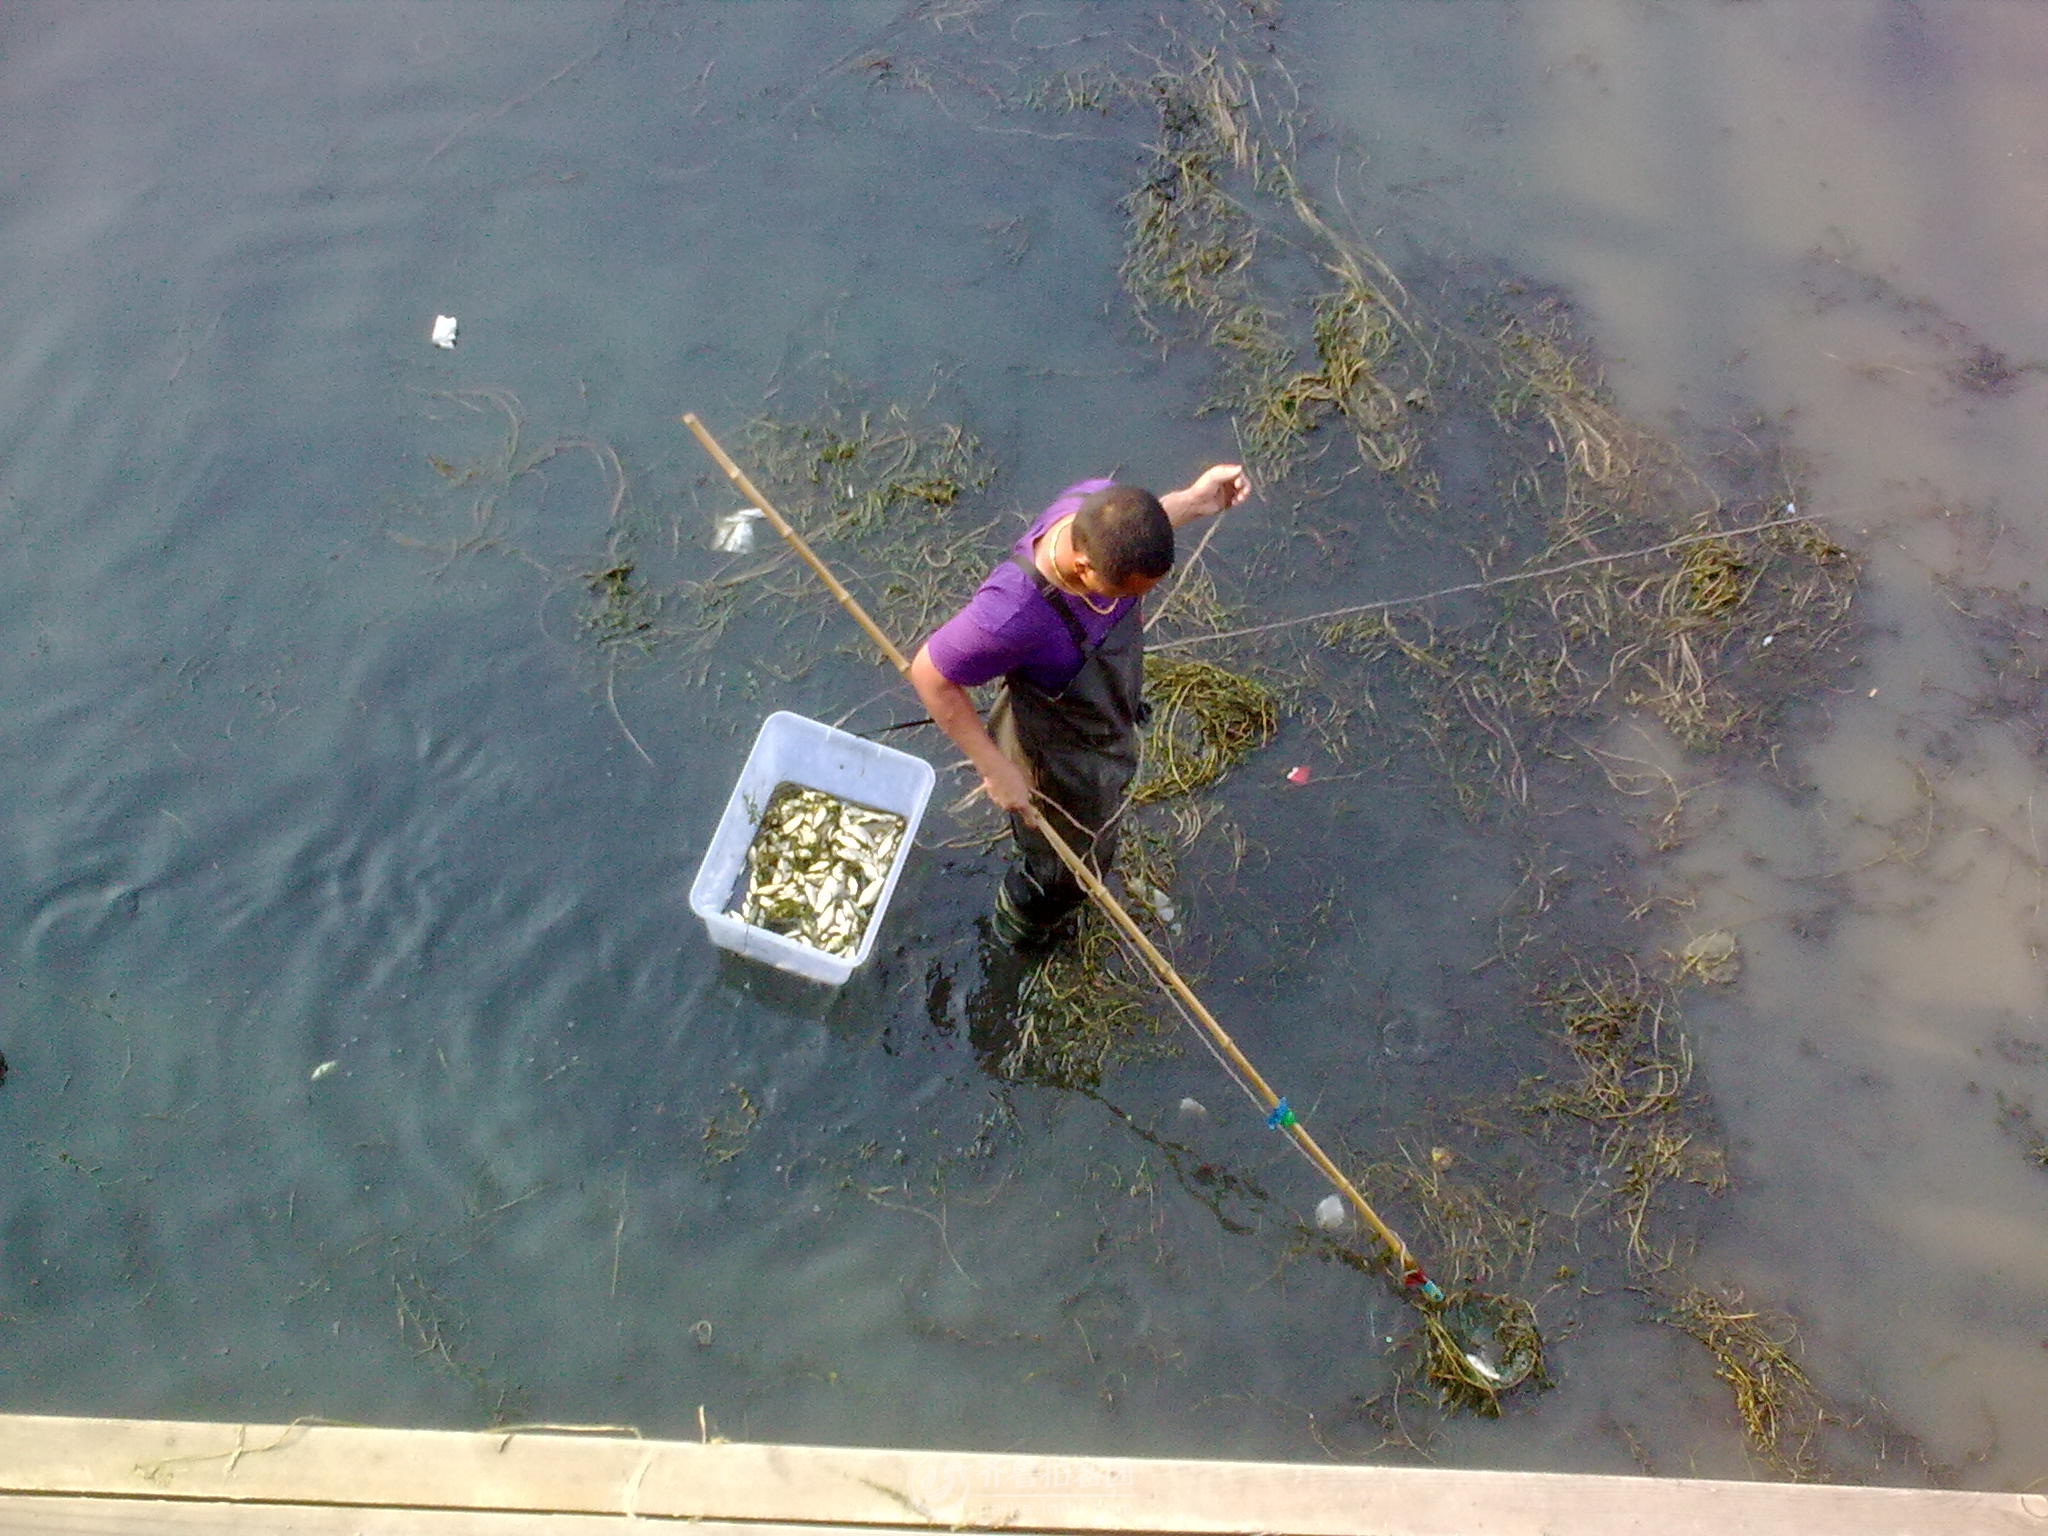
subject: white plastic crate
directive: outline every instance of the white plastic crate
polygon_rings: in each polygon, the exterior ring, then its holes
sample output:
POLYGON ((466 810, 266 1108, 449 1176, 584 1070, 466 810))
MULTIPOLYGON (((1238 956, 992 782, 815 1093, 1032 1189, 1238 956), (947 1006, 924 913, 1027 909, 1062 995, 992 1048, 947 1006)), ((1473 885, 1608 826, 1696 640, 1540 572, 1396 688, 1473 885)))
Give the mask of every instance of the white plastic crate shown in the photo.
POLYGON ((690 894, 690 909, 703 919, 713 943, 739 954, 827 985, 840 985, 870 956, 935 783, 934 769, 919 757, 863 739, 794 713, 778 710, 764 721, 696 875, 690 894), (803 941, 744 922, 730 909, 760 817, 777 786, 787 781, 854 803, 904 817, 904 831, 860 943, 851 958, 830 954, 803 941))

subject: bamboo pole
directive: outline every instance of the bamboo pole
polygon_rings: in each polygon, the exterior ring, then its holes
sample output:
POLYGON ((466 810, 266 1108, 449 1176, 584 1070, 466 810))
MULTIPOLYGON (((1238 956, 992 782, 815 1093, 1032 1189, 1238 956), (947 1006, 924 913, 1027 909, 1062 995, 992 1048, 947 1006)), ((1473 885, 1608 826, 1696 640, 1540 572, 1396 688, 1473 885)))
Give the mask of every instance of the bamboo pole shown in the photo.
POLYGON ((1309 1159, 1343 1195, 1394 1256, 1405 1286, 1422 1288, 1434 1301, 1439 1295, 1408 1246, 1385 1224, 1355 1185, 1332 1160, 1234 1042, 1232 1038, 1091 868, 1074 852, 1043 817, 1039 830, 1098 906, 1140 954, 1157 979, 1189 1012, 1269 1113, 1269 1124, 1286 1131, 1309 1159))
MULTIPOLYGON (((1269 1124, 1285 1131, 1348 1202, 1394 1257, 1403 1286, 1431 1301, 1442 1300, 1442 1292, 1427 1276, 1407 1244, 1382 1220, 1364 1196, 1321 1147, 1166 958, 1097 875, 1044 817, 1039 817, 1039 830, 1102 912, 1138 952, 1159 983, 1185 1008, 1268 1112, 1269 1124)), ((716 441, 692 412, 679 418, 738 489, 765 516, 907 680, 911 662, 716 441)))
POLYGON ((801 558, 813 569, 837 600, 875 642, 896 669, 907 676, 910 663, 893 641, 879 628, 820 558, 727 454, 693 413, 686 413, 680 418, 739 491, 764 515, 801 558))

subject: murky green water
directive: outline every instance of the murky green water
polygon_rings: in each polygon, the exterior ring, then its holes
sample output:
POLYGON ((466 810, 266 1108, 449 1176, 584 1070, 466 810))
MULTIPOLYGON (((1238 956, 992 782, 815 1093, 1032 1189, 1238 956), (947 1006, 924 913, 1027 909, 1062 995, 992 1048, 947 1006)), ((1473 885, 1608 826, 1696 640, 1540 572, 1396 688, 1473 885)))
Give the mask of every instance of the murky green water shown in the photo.
MULTIPOLYGON (((1712 1358, 1621 1288, 1594 1296, 1550 1273, 1614 1260, 1546 1250, 1533 1274, 1559 1385, 1486 1424, 1387 1399, 1408 1312, 1387 1287, 1323 1256, 1306 1227, 1320 1188, 1197 1051, 1113 1070, 1095 1095, 1007 1081, 987 1069, 975 924, 1000 859, 939 816, 871 967, 838 994, 781 984, 711 950, 685 906, 690 877, 755 727, 771 707, 874 726, 911 713, 844 624, 743 611, 716 642, 632 651, 587 628, 586 574, 630 558, 646 591, 674 593, 733 569, 709 535, 730 500, 674 417, 693 409, 736 448, 747 419, 837 397, 967 425, 997 473, 949 522, 961 538, 1110 468, 1163 487, 1238 449, 1202 348, 1151 344, 1118 283, 1123 213, 1157 127, 1142 105, 1053 113, 1028 100, 1068 69, 1132 72, 1221 43, 1256 63, 1266 106, 1296 123, 1307 189, 1450 317, 1503 282, 1562 291, 1635 415, 1787 439, 1811 510, 1867 562, 1860 655, 1757 751, 1689 760, 1621 710, 1598 744, 1668 764, 1690 793, 1677 848, 1658 853, 1623 799, 1475 823, 1361 715, 1349 760, 1301 714, 1219 794, 1215 834, 1182 856, 1191 966, 1242 1045, 1346 1153, 1485 1160, 1489 1131, 1458 1112, 1548 1060, 1498 964, 1533 851, 1572 866, 1578 889, 1666 897, 1621 930, 1589 896, 1584 933, 1624 932, 1643 965, 1715 927, 1740 934, 1743 980, 1683 1000, 1733 1187, 1670 1212, 1661 1231, 1701 1245, 1686 1272, 1796 1321, 1816 1385, 1877 1428, 1831 1451, 1836 1475, 2021 1487, 2039 1477, 2046 1175, 2029 1160, 2030 1113, 2048 1114, 2034 806, 2035 359, 2048 353, 2028 287, 2048 135, 2032 93, 2048 30, 2029 7, 1330 4, 1152 19, 1099 6, 24 6, 0 23, 0 110, 10 127, 0 514, 9 644, 0 1115, 0 1392, 13 1410, 422 1424, 571 1420, 780 1440, 1268 1456, 1403 1455, 1402 1436, 1457 1464, 1754 1473, 1712 1358), (427 344, 435 314, 461 317, 457 350, 427 344), (1981 385, 1982 347, 2016 371, 1981 385)), ((1365 477, 1247 507, 1212 548, 1256 621, 1467 580, 1471 561, 1365 477)))

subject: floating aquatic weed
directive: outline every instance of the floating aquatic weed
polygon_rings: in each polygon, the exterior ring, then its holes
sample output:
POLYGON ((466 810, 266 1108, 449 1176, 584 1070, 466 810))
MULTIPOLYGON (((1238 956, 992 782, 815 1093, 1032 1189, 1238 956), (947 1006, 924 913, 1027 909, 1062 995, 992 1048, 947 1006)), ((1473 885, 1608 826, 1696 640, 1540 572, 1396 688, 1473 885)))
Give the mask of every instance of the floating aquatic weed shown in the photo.
POLYGON ((1119 102, 1136 95, 1136 87, 1127 77, 1100 67, 1065 70, 1059 75, 1040 80, 1024 93, 1023 102, 1029 109, 1050 112, 1109 114, 1119 102))
MULTIPOLYGON (((1441 1404, 1497 1417, 1504 1396, 1526 1383, 1548 1386, 1543 1369, 1543 1345, 1532 1304, 1518 1297, 1488 1290, 1476 1283, 1442 1292, 1433 1287, 1405 1290, 1421 1316, 1419 1374, 1435 1386, 1441 1404)), ((1397 1190, 1422 1220, 1432 1268, 1492 1283, 1515 1271, 1526 1273, 1535 1248, 1537 1220, 1515 1209, 1519 1194, 1482 1188, 1478 1183, 1450 1179, 1445 1171, 1460 1160, 1448 1148, 1435 1147, 1425 1162, 1410 1158, 1365 1168, 1358 1182, 1368 1188, 1397 1190)), ((1335 1235, 1355 1230, 1349 1205, 1342 1196, 1330 1196, 1315 1211, 1324 1251, 1363 1271, 1376 1271, 1381 1260, 1358 1253, 1335 1235)), ((1533 1199, 1531 1191, 1521 1191, 1518 1198, 1533 1199)))
POLYGON ((1687 612, 1705 618, 1717 617, 1740 605, 1747 595, 1749 564, 1741 557, 1734 545, 1724 540, 1710 540, 1696 544, 1686 551, 1679 573, 1673 579, 1673 589, 1664 602, 1665 611, 1676 614, 1687 612))
POLYGON ((700 1139, 707 1164, 715 1166, 731 1161, 740 1155, 760 1119, 760 1112, 750 1092, 735 1082, 728 1085, 726 1092, 735 1101, 729 1110, 717 1111, 706 1117, 700 1139))
POLYGON ((1605 1190, 1599 1203, 1611 1205, 1631 1263, 1642 1270, 1664 1267, 1647 1243, 1646 1226, 1653 1203, 1669 1182, 1680 1178, 1712 1191, 1725 1186, 1727 1176, 1719 1150, 1701 1141, 1685 1118, 1693 1061, 1689 1044, 1666 1015, 1673 1011, 1667 992, 1632 969, 1580 975, 1544 994, 1541 1001, 1555 1013, 1577 1073, 1561 1084, 1533 1083, 1526 1086, 1525 1107, 1539 1115, 1565 1115, 1590 1127, 1599 1137, 1595 1156, 1603 1171, 1596 1187, 1605 1190))
POLYGON ((1344 286, 1317 302, 1313 339, 1321 370, 1315 377, 1316 386, 1350 423, 1362 455, 1385 473, 1406 469, 1417 449, 1416 435, 1406 428, 1404 406, 1420 409, 1429 404, 1429 392, 1419 384, 1400 396, 1385 380, 1404 332, 1388 299, 1357 271, 1355 264, 1345 263, 1337 269, 1344 286))
POLYGON ((1748 1439, 1771 1465, 1794 1477, 1812 1477, 1818 1472, 1812 1442, 1827 1417, 1827 1406, 1791 1352, 1797 1336, 1790 1319, 1743 1307, 1739 1295, 1730 1300, 1697 1286, 1674 1299, 1658 1319, 1694 1337, 1715 1356, 1715 1375, 1730 1386, 1748 1439))
POLYGON ((1715 930, 1692 938, 1677 954, 1677 975, 1680 980, 1694 979, 1710 985, 1727 985, 1735 981, 1741 973, 1741 954, 1736 936, 1725 930, 1715 930))
MULTIPOLYGON (((829 402, 807 417, 761 417, 748 427, 748 460, 753 478, 841 577, 863 593, 864 603, 888 632, 903 638, 922 636, 967 599, 999 554, 994 522, 963 530, 954 518, 963 505, 987 489, 996 472, 974 435, 954 423, 927 423, 900 403, 865 411, 829 402)), ((749 590, 776 598, 789 609, 811 611, 830 599, 806 578, 779 592, 758 571, 749 576, 749 590)))
POLYGON ((1210 663, 1151 654, 1145 658, 1145 694, 1153 714, 1144 732, 1141 775, 1132 793, 1133 804, 1142 806, 1207 788, 1217 782, 1242 759, 1271 739, 1278 725, 1278 702, 1273 690, 1259 682, 1210 663))
POLYGON ((1417 608, 1329 619, 1316 627, 1322 651, 1309 662, 1319 686, 1336 687, 1335 664, 1346 657, 1374 669, 1387 662, 1400 689, 1377 712, 1390 728, 1409 730, 1429 748, 1463 809, 1474 816, 1497 802, 1527 803, 1533 763, 1583 756, 1601 762, 1578 737, 1622 704, 1646 709, 1687 748, 1718 751, 1758 737, 1797 692, 1800 670, 1842 639, 1854 587, 1853 566, 1795 522, 1744 540, 1741 558, 1730 557, 1733 541, 1710 533, 1605 561, 1595 554, 1549 566, 1563 551, 1546 551, 1530 577, 1504 579, 1489 623, 1440 628, 1417 608), (1703 545, 1710 556, 1688 563, 1685 552, 1703 545))
POLYGON ((920 425, 902 405, 858 411, 829 404, 809 419, 759 418, 747 428, 749 460, 762 487, 777 492, 776 503, 812 544, 829 544, 859 536, 890 535, 893 540, 925 532, 964 495, 985 488, 993 474, 974 436, 955 424, 920 425))
POLYGON ((1150 81, 1160 128, 1146 179, 1123 203, 1130 220, 1120 275, 1144 325, 1155 329, 1154 310, 1194 315, 1223 365, 1222 389, 1213 404, 1233 414, 1246 456, 1262 479, 1274 478, 1291 464, 1318 417, 1338 403, 1321 376, 1300 368, 1285 316, 1257 291, 1250 273, 1260 240, 1259 226, 1223 183, 1234 173, 1248 185, 1258 182, 1263 149, 1246 120, 1251 84, 1241 68, 1202 54, 1181 70, 1163 69, 1150 81))
POLYGON ((629 560, 622 560, 586 574, 585 581, 588 603, 581 617, 583 625, 602 646, 613 647, 629 644, 645 645, 655 628, 661 605, 659 599, 634 582, 635 564, 629 560))
POLYGON ((2041 1132, 2031 1106, 2000 1091, 1996 1095, 1998 1123, 2005 1132, 2020 1142, 2029 1161, 2038 1167, 2048 1168, 2048 1137, 2041 1132))
POLYGON ((1531 1271, 1539 1233, 1540 1203, 1527 1176, 1489 1179, 1454 1175, 1450 1170, 1461 1161, 1447 1148, 1437 1147, 1425 1159, 1405 1154, 1397 1161, 1380 1162, 1365 1169, 1359 1181, 1364 1187, 1394 1191, 1416 1211, 1434 1267, 1474 1283, 1520 1282, 1531 1271))
MULTIPOLYGON (((1013 1033, 997 1063, 1001 1075, 1065 1087, 1094 1088, 1114 1066, 1174 1054, 1173 1023, 1156 1008, 1157 993, 1149 971, 1131 957, 1110 922, 1092 907, 1083 910, 1075 938, 1046 954, 1026 975, 1017 993, 1013 1033)), ((1162 845, 1129 866, 1150 869, 1162 895, 1170 876, 1162 845)))
POLYGON ((1564 513, 1568 523, 1611 496, 1634 502, 1648 475, 1669 465, 1671 456, 1667 444, 1640 429, 1614 409, 1596 371, 1566 344, 1557 327, 1537 328, 1517 318, 1505 323, 1493 339, 1504 379, 1495 401, 1495 415, 1506 422, 1527 414, 1540 418, 1551 432, 1550 451, 1560 457, 1568 473, 1564 513))
POLYGON ((1370 278, 1384 264, 1330 227, 1303 193, 1289 159, 1292 123, 1281 124, 1282 143, 1268 137, 1253 72, 1220 52, 1190 51, 1153 74, 1150 84, 1160 126, 1144 182, 1123 203, 1130 220, 1121 276, 1144 324, 1156 330, 1155 310, 1194 315, 1220 364, 1221 387, 1210 405, 1232 413, 1244 454, 1262 480, 1275 480, 1297 467, 1308 436, 1333 412, 1348 419, 1363 458, 1385 472, 1405 472, 1417 453, 1418 438, 1404 419, 1406 407, 1429 403, 1424 360, 1396 387, 1397 353, 1418 334, 1400 315, 1388 293, 1399 285, 1370 278), (1266 231, 1280 232, 1290 216, 1311 234, 1311 264, 1297 235, 1270 242, 1300 270, 1282 277, 1265 273, 1266 231), (1289 297, 1316 271, 1339 285, 1313 301, 1308 315, 1289 297))
POLYGON ((1210 118, 1198 109, 1184 79, 1163 75, 1152 83, 1162 132, 1144 183, 1124 201, 1131 222, 1121 274, 1143 317, 1154 305, 1214 317, 1243 303, 1242 283, 1236 280, 1250 258, 1256 235, 1244 212, 1221 188, 1227 154, 1210 118))
POLYGON ((1681 1036, 1671 1053, 1663 1044, 1665 1001, 1657 989, 1638 975, 1611 974, 1581 978, 1548 997, 1583 1075, 1577 1083, 1552 1095, 1545 1106, 1591 1120, 1630 1120, 1674 1107, 1691 1073, 1691 1056, 1681 1036))

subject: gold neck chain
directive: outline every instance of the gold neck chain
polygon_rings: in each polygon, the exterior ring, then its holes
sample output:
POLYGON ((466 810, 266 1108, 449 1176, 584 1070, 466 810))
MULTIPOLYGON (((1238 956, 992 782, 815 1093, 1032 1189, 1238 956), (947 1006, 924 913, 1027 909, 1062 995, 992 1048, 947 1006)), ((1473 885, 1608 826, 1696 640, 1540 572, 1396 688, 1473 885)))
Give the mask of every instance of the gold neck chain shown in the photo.
POLYGON ((1113 597, 1109 600, 1107 606, 1099 605, 1086 590, 1070 587, 1062 576, 1058 560, 1058 538, 1063 532, 1066 538, 1068 550, 1070 557, 1073 549, 1072 520, 1070 516, 1058 526, 1054 533, 1054 544, 1049 553, 1049 562, 1052 567, 1052 577, 1061 590, 1080 598, 1090 610, 1100 616, 1106 616, 1113 612, 1121 599, 1113 597))

